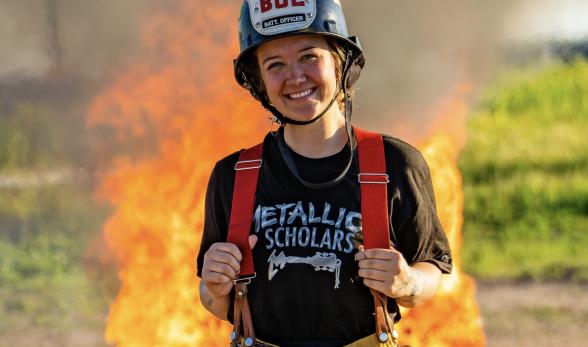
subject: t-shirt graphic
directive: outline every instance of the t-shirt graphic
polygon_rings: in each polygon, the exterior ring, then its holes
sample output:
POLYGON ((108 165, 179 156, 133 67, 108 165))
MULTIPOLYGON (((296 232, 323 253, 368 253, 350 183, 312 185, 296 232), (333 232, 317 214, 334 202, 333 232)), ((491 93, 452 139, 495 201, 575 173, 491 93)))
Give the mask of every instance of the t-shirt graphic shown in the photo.
POLYGON ((351 211, 344 207, 334 208, 330 202, 319 203, 298 201, 266 206, 258 205, 255 210, 254 219, 255 226, 254 231, 262 237, 262 241, 267 252, 271 252, 267 258, 268 268, 268 281, 272 280, 281 271, 287 271, 287 264, 306 265, 310 271, 324 271, 334 274, 334 289, 338 289, 340 285, 340 272, 343 262, 337 254, 343 253, 348 254, 353 252, 355 240, 360 232, 361 214, 355 211, 351 211), (312 255, 304 256, 292 255, 293 248, 314 250, 312 255))

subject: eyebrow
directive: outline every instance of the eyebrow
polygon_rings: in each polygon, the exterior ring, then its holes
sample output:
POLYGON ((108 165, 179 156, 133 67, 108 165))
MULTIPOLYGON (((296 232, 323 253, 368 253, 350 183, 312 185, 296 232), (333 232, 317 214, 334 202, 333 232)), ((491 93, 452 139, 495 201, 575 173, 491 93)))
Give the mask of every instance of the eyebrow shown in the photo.
MULTIPOLYGON (((298 53, 302 52, 316 48, 316 46, 309 46, 304 48, 303 48, 298 51, 298 53)), ((276 55, 275 56, 271 56, 264 59, 262 63, 263 64, 264 64, 268 61, 272 59, 275 59, 280 57, 276 55)))

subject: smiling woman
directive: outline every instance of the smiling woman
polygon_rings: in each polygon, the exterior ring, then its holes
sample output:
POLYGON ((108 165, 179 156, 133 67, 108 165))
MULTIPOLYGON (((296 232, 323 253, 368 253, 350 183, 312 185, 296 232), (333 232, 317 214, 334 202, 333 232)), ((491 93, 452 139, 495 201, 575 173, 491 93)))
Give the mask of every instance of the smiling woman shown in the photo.
POLYGON ((351 127, 352 89, 364 65, 363 51, 357 39, 348 35, 340 2, 335 0, 275 1, 246 0, 243 5, 239 24, 241 51, 235 62, 236 80, 269 110, 280 127, 278 131, 269 133, 261 144, 232 154, 216 163, 207 190, 203 236, 198 257, 198 274, 201 278, 200 297, 204 306, 216 316, 234 323, 232 346, 398 346, 398 334, 393 325, 400 319, 399 305, 413 307, 432 297, 437 289, 441 274, 451 272, 451 252, 436 213, 431 180, 427 165, 418 151, 410 145, 388 136, 351 127))

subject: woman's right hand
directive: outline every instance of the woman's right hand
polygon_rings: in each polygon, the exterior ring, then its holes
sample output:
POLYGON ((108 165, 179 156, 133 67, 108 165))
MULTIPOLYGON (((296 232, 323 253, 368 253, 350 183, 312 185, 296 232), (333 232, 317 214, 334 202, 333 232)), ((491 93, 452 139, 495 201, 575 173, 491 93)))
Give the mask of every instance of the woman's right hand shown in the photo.
MULTIPOLYGON (((221 297, 229 294, 233 286, 233 280, 237 279, 240 269, 240 264, 242 260, 242 254, 236 245, 231 243, 219 243, 213 244, 205 254, 204 257, 202 272, 202 282, 207 288, 209 295, 216 297, 221 297)), ((252 250, 257 241, 257 236, 251 234, 248 240, 252 250)))

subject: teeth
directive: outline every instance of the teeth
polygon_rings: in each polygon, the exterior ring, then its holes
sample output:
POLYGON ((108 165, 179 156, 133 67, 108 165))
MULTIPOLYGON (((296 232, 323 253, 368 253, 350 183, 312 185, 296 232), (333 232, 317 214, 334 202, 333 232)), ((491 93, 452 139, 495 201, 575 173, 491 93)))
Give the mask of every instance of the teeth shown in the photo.
POLYGON ((298 99, 306 96, 311 94, 312 93, 312 89, 310 89, 303 91, 304 92, 290 94, 289 97, 292 99, 298 99))

